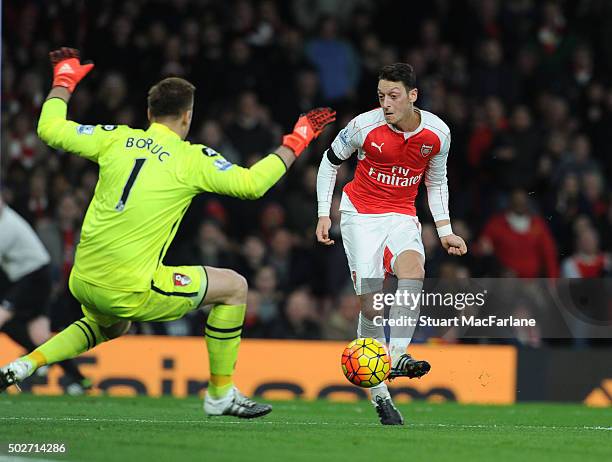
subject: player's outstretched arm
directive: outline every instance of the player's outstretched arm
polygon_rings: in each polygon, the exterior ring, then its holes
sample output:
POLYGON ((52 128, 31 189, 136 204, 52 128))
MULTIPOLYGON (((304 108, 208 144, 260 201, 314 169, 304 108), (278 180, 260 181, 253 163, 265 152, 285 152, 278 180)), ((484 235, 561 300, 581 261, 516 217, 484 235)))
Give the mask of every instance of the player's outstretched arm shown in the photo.
POLYGON ((54 147, 59 147, 58 133, 66 121, 67 105, 76 86, 94 67, 94 63, 80 64, 80 52, 76 49, 64 47, 49 53, 50 62, 53 68, 53 78, 52 87, 42 108, 37 131, 40 138, 46 143, 54 147))
POLYGON ((53 70, 53 80, 52 87, 42 108, 37 130, 39 136, 45 143, 54 148, 62 149, 96 161, 99 154, 110 140, 115 136, 116 132, 104 130, 100 127, 81 125, 67 119, 67 105, 73 92, 78 84, 94 67, 94 63, 81 64, 79 51, 71 48, 62 48, 49 53, 50 59, 53 70))
POLYGON ((293 132, 283 137, 282 147, 287 148, 293 152, 294 156, 291 162, 301 155, 301 154, 312 141, 318 137, 327 126, 335 121, 336 112, 328 107, 314 109, 305 114, 302 114, 294 126, 293 132))
POLYGON ((313 140, 321 134, 324 128, 335 121, 335 111, 329 108, 318 108, 300 116, 295 126, 293 132, 283 137, 283 144, 277 148, 275 152, 261 159, 249 168, 245 168, 230 164, 218 155, 201 157, 197 157, 197 161, 204 163, 194 166, 194 181, 198 189, 245 199, 256 199, 262 197, 272 186, 278 182, 295 160, 313 140))
POLYGON ((53 68, 53 72, 54 76, 51 90, 46 100, 53 98, 58 98, 68 102, 77 85, 94 67, 93 63, 80 64, 80 51, 72 48, 63 47, 48 54, 53 68))

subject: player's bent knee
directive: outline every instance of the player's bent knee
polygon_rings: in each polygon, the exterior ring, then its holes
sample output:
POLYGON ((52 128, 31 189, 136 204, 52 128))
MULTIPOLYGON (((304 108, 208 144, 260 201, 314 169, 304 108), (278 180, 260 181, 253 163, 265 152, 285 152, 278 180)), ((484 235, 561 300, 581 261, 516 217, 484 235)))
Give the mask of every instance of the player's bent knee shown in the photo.
POLYGON ((131 321, 124 320, 126 321, 121 321, 112 325, 108 327, 100 327, 103 334, 110 340, 117 338, 123 335, 128 332, 131 326, 131 321))
POLYGON ((394 272, 398 279, 423 279, 425 276, 424 264, 423 257, 411 251, 400 254, 395 263, 394 272))
POLYGON ((227 303, 232 305, 237 304, 235 305, 246 303, 246 299, 248 290, 248 283, 245 277, 238 273, 232 270, 227 270, 230 274, 231 286, 231 294, 228 298, 227 303))
POLYGON ((398 273, 398 278, 405 279, 424 279, 425 275, 425 271, 422 265, 418 264, 408 268, 399 274, 398 273))
POLYGON ((402 265, 397 265, 395 270, 395 274, 398 279, 423 279, 425 276, 425 268, 419 260, 418 262, 412 262, 408 263, 404 261, 402 265))

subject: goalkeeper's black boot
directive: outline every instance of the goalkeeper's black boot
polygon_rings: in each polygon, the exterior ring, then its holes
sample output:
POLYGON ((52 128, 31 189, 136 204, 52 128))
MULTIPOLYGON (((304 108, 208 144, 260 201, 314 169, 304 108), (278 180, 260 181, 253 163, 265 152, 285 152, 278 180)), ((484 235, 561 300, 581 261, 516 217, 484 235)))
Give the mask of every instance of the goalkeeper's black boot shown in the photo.
POLYGON ((398 410, 394 405, 390 397, 385 397, 378 395, 374 399, 375 408, 380 420, 381 424, 386 425, 403 425, 404 421, 402 416, 398 410))
POLYGON ((408 354, 402 354, 394 367, 392 367, 388 377, 390 379, 394 379, 399 377, 420 378, 429 372, 431 368, 430 364, 424 360, 415 360, 408 354))

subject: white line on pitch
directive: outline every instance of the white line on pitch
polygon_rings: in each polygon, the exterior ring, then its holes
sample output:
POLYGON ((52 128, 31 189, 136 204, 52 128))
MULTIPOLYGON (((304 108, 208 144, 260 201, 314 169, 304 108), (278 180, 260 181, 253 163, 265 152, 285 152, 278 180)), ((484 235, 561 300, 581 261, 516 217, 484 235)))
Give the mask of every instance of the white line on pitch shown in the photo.
MULTIPOLYGON (((8 417, 0 417, 0 421, 19 421, 62 422, 94 422, 127 423, 170 424, 243 424, 248 422, 237 420, 220 420, 216 418, 208 418, 200 420, 168 420, 125 418, 69 417, 40 417, 10 416, 8 417)), ((522 429, 563 430, 579 430, 612 431, 612 427, 598 426, 548 426, 526 425, 508 425, 462 424, 428 423, 408 423, 407 426, 418 427, 476 428, 487 429, 503 429, 507 428, 522 429)), ((267 424, 272 425, 276 424, 291 425, 346 425, 346 423, 310 422, 260 420, 254 421, 253 420, 248 423, 255 424, 267 424)), ((362 426, 379 426, 379 424, 371 423, 354 423, 352 424, 362 426)))

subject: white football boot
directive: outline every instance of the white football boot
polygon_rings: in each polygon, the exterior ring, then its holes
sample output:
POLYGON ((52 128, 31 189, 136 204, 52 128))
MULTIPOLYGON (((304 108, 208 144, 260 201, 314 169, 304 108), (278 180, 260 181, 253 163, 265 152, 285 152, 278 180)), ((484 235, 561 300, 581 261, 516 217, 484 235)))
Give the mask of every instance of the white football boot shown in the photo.
POLYGON ((33 367, 30 362, 22 359, 17 359, 0 369, 0 392, 6 390, 9 386, 14 385, 19 389, 18 383, 24 380, 33 373, 33 367))
POLYGON ((246 397, 240 393, 235 386, 224 397, 216 399, 211 397, 207 390, 204 401, 204 410, 207 415, 214 416, 229 415, 247 419, 260 417, 272 412, 272 406, 258 403, 246 397))

